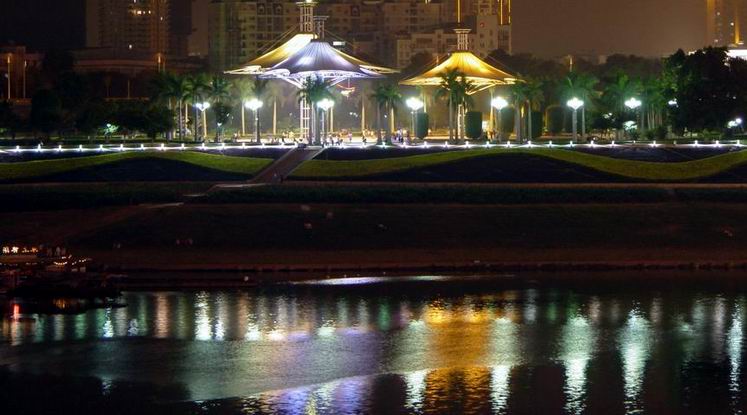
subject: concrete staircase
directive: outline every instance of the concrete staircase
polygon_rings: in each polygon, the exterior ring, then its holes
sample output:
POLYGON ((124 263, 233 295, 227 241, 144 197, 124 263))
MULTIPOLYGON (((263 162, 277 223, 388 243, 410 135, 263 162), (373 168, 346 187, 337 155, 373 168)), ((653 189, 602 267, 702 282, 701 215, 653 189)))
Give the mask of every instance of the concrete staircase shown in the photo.
POLYGON ((323 147, 296 147, 285 154, 257 174, 249 183, 254 184, 268 184, 279 183, 286 178, 299 166, 304 162, 312 159, 323 151, 323 147))

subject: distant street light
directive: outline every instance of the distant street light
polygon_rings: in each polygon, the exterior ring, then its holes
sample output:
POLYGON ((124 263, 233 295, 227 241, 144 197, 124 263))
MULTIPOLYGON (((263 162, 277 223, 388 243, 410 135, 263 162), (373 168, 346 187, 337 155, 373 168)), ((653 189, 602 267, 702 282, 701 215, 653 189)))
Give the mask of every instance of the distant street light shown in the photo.
POLYGON ((412 125, 410 136, 414 136, 415 132, 416 124, 416 114, 424 105, 423 101, 414 97, 412 97, 406 100, 406 105, 411 109, 411 113, 412 125))
MULTIPOLYGON (((196 108, 201 111, 202 115, 203 138, 203 141, 207 136, 207 129, 206 114, 206 110, 210 108, 211 104, 210 103, 206 101, 207 102, 199 102, 195 104, 196 108)), ((195 126, 195 130, 197 130, 197 127, 195 126)))
POLYGON ((322 118, 322 126, 323 138, 325 142, 327 138, 327 132, 325 128, 325 120, 327 113, 334 105, 334 101, 325 97, 324 99, 318 101, 316 105, 323 110, 325 114, 322 118))
POLYGON ((577 110, 584 105, 584 101, 576 97, 574 97, 567 101, 567 106, 573 109, 572 125, 573 137, 573 141, 576 142, 578 137, 577 136, 577 110))
POLYGON ((256 98, 252 98, 252 99, 248 101, 244 104, 247 109, 254 111, 255 119, 255 140, 258 144, 261 142, 260 137, 259 123, 258 110, 263 106, 263 102, 256 98))
MULTIPOLYGON (((640 106, 641 108, 642 103, 640 100, 634 97, 630 98, 624 102, 624 105, 633 111, 636 111, 640 106)), ((643 115, 642 110, 639 115, 638 131, 642 131, 643 129, 643 115)))
POLYGON ((502 126, 502 110, 508 106, 508 102, 504 97, 498 96, 493 98, 490 105, 498 111, 497 122, 497 129, 495 127, 496 133, 500 141, 500 137, 502 126))
POLYGON ((668 105, 671 107, 675 107, 678 106, 678 102, 677 99, 672 99, 668 101, 668 105))

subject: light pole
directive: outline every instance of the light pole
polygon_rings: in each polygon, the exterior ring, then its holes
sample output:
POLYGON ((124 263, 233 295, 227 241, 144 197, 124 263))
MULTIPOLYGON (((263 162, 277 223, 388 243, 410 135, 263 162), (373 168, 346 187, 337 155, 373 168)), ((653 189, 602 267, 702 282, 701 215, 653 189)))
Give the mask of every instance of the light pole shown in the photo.
POLYGON ((406 99, 406 104, 411 110, 412 125, 410 137, 412 137, 415 135, 416 123, 416 115, 419 110, 424 107, 424 103, 420 99, 413 97, 406 99))
POLYGON ((196 108, 201 111, 202 115, 202 123, 203 133, 202 137, 204 141, 207 136, 207 129, 206 114, 206 110, 210 108, 210 106, 211 106, 209 102, 205 101, 206 102, 199 102, 195 104, 196 108))
POLYGON ((504 97, 498 96, 493 98, 491 102, 491 106, 497 110, 497 127, 493 126, 496 132, 496 137, 497 135, 499 141, 501 140, 502 116, 502 110, 508 106, 508 101, 504 97))
MULTIPOLYGON (((630 109, 635 112, 642 104, 642 102, 638 99, 634 97, 630 98, 624 102, 624 105, 630 109)), ((642 132, 643 128, 643 116, 642 111, 641 111, 639 119, 638 130, 642 132)))
POLYGON ((584 101, 583 101, 576 97, 574 97, 567 101, 567 106, 573 109, 572 126, 573 137, 573 141, 576 142, 577 140, 577 110, 584 105, 584 101))
POLYGON ((7 99, 9 103, 11 99, 11 70, 12 54, 8 52, 7 57, 7 99))
POLYGON ((327 98, 325 98, 317 102, 317 106, 324 111, 324 115, 322 117, 322 124, 321 126, 323 135, 323 139, 326 143, 327 136, 327 132, 325 129, 325 120, 327 113, 327 111, 331 109, 334 105, 334 101, 327 98))
POLYGON ((259 123, 258 110, 263 106, 263 102, 256 98, 252 98, 252 99, 248 101, 244 104, 247 109, 254 111, 255 119, 255 139, 257 143, 261 143, 260 136, 259 123))

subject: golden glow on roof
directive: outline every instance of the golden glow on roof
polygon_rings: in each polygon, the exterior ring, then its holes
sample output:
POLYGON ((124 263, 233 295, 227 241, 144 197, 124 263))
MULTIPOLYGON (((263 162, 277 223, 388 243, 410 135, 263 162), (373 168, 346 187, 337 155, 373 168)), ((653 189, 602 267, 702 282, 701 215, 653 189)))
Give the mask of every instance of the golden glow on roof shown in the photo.
POLYGON ((471 81, 476 85, 478 91, 497 85, 503 85, 512 84, 518 81, 516 77, 508 73, 494 67, 486 63, 471 52, 463 51, 459 51, 453 53, 444 61, 433 68, 417 76, 402 81, 401 84, 415 86, 435 86, 441 84, 441 76, 451 70, 456 70, 462 73, 471 81))
POLYGON ((278 47, 254 59, 240 68, 225 72, 231 74, 260 74, 265 70, 285 60, 303 48, 315 38, 315 35, 307 33, 293 35, 293 37, 278 47))

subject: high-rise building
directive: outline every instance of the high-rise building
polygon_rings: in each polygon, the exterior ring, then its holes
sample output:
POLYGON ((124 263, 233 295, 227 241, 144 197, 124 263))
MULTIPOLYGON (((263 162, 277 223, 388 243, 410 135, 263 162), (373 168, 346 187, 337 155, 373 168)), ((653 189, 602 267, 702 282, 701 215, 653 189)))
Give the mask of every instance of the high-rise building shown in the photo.
POLYGON ((169 53, 169 0, 88 0, 86 13, 87 31, 87 46, 109 48, 120 50, 131 50, 144 53, 169 53))
MULTIPOLYGON (((464 24, 471 29, 471 44, 479 55, 486 55, 497 47, 510 51, 510 0, 462 0, 463 4, 450 0, 333 0, 320 3, 316 8, 315 14, 328 17, 325 24, 327 35, 349 51, 382 64, 401 67, 409 64, 412 56, 422 52, 437 54, 452 51, 457 44, 452 29, 459 16, 464 16, 464 24)), ((213 70, 220 71, 239 66, 272 47, 281 37, 298 30, 298 12, 295 0, 212 0, 209 9, 209 63, 213 70)))
POLYGON ((743 45, 743 40, 742 31, 747 23, 747 0, 706 0, 706 45, 714 46, 743 45))

